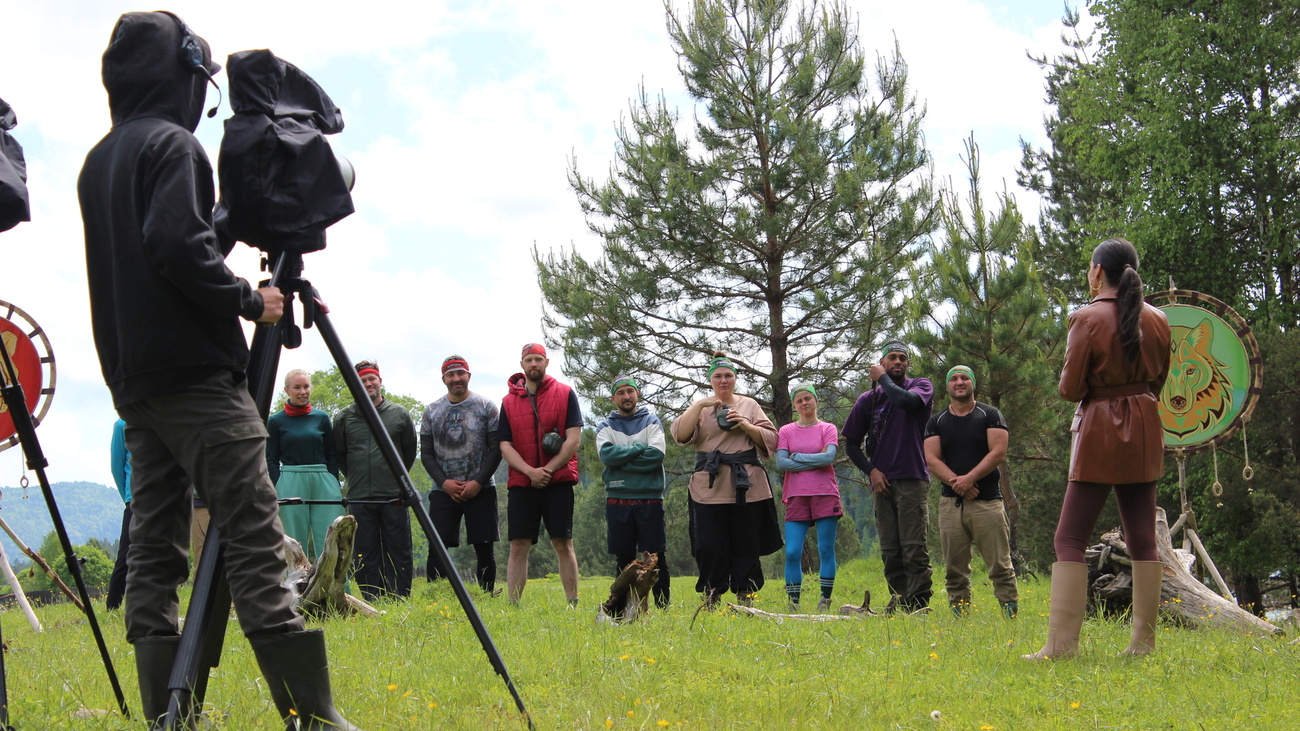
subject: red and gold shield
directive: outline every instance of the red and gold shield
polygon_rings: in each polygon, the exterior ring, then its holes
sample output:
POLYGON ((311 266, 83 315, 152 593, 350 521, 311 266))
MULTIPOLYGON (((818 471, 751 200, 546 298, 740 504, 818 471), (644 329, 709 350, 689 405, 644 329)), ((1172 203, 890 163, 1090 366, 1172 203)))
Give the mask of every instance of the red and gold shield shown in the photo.
MULTIPOLYGON (((48 410, 55 383, 54 359, 44 332, 24 311, 14 305, 0 300, 0 345, 9 357, 19 384, 23 390, 26 406, 38 425, 48 410)), ((0 402, 0 452, 14 445, 18 442, 13 419, 6 403, 0 402)), ((10 372, 0 358, 0 384, 10 385, 10 372)))

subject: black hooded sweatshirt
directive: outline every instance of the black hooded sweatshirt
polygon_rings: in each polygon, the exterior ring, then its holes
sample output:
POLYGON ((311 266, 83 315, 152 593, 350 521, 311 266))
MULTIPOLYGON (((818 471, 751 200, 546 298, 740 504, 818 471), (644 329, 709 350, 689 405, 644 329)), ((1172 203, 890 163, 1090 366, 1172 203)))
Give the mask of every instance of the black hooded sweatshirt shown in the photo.
MULTIPOLYGON (((185 390, 225 370, 242 380, 249 353, 238 317, 255 320, 264 310, 261 296, 224 264, 230 247, 222 248, 213 229, 214 185, 211 164, 193 132, 198 126, 208 81, 203 73, 191 73, 182 62, 180 21, 164 13, 128 13, 119 19, 103 57, 102 79, 108 93, 113 128, 88 154, 77 185, 85 230, 87 269, 94 336, 104 376, 117 407, 185 390)), ((213 74, 221 68, 210 60, 209 46, 199 38, 206 66, 213 74)))

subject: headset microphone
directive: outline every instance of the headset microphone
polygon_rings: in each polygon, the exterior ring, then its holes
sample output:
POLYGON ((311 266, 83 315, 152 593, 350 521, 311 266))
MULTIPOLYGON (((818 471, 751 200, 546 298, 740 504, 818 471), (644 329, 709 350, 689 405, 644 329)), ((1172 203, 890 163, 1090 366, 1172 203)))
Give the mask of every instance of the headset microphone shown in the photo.
POLYGON ((222 92, 220 86, 216 84, 211 75, 207 75, 208 81, 217 89, 219 96, 217 104, 210 108, 206 114, 207 118, 212 118, 216 116, 218 110, 221 105, 223 98, 222 92))

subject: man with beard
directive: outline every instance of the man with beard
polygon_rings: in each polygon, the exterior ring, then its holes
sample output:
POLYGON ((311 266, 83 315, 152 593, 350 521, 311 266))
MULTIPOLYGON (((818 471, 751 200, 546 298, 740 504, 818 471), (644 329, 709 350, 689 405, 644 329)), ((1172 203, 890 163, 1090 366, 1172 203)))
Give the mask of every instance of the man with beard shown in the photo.
MULTIPOLYGON (((448 391, 447 395, 428 405, 423 413, 420 430, 421 460, 436 487, 428 495, 430 515, 445 547, 458 547, 460 522, 464 518, 467 542, 474 547, 477 561, 476 574, 480 586, 488 595, 493 595, 497 570, 493 545, 499 538, 496 490, 493 475, 501 460, 501 451, 497 441, 498 409, 492 401, 469 390, 471 373, 464 358, 453 354, 442 362, 442 380, 448 391)), ((430 581, 444 577, 431 551, 426 572, 430 581)))
POLYGON ((545 373, 549 363, 544 346, 535 343, 523 346, 520 372, 508 379, 509 392, 503 401, 499 419, 498 438, 502 455, 509 466, 507 514, 510 549, 507 570, 509 599, 518 603, 526 584, 529 552, 538 539, 540 525, 544 524, 556 554, 563 588, 570 607, 576 607, 578 598, 578 567, 572 541, 574 487, 578 478, 578 452, 583 421, 576 392, 545 373))
MULTIPOLYGON (((249 353, 239 318, 273 324, 283 313, 283 297, 277 288, 254 289, 223 262, 233 243, 219 242, 213 227, 214 188, 211 164, 193 133, 200 121, 206 86, 221 67, 212 61, 209 46, 174 14, 158 12, 121 15, 102 60, 102 76, 114 127, 88 154, 77 185, 83 218, 93 333, 103 373, 124 426, 125 446, 131 455, 132 516, 125 613, 126 640, 133 645, 144 720, 151 723, 167 712, 170 679, 180 641, 178 587, 187 577, 192 483, 209 508, 224 547, 226 578, 242 631, 250 642, 280 716, 308 728, 354 729, 334 709, 322 630, 306 630, 284 585, 283 532, 265 458, 266 428, 244 382, 249 353)), ((181 707, 176 726, 191 728, 200 709, 181 707)))
POLYGON ((600 458, 605 467, 603 476, 607 494, 606 512, 608 551, 616 557, 615 577, 636 558, 638 551, 656 553, 659 577, 652 590, 657 606, 664 608, 670 604, 669 570, 665 555, 666 535, 663 499, 666 483, 663 466, 666 443, 662 422, 644 406, 639 405, 639 383, 631 376, 619 376, 611 384, 612 400, 616 408, 596 428, 596 442, 600 458))
POLYGON ((886 610, 891 612, 900 607, 908 611, 916 611, 927 607, 932 594, 931 569, 926 544, 928 520, 928 500, 929 478, 922 447, 924 428, 932 413, 933 385, 927 378, 906 378, 911 359, 907 346, 899 340, 891 340, 885 345, 879 362, 870 367, 869 376, 875 387, 859 396, 842 429, 849 458, 870 479, 885 575, 892 596, 886 610))
POLYGON ((975 401, 975 382, 973 370, 963 365, 955 365, 947 373, 947 389, 951 400, 947 408, 932 417, 925 427, 924 451, 929 469, 943 484, 939 520, 940 540, 946 567, 946 583, 950 606, 957 617, 967 615, 971 601, 970 564, 972 542, 978 548, 985 562, 995 595, 1007 617, 1014 617, 1018 609, 1018 589, 1010 555, 1009 528, 1000 490, 998 466, 1004 461, 1008 443, 1008 426, 999 409, 975 401))
MULTIPOLYGON (((349 502, 348 511, 358 520, 354 547, 357 557, 356 581, 366 601, 373 601, 382 593, 405 597, 410 595, 413 567, 411 530, 407 508, 399 501, 403 496, 400 481, 392 472, 357 405, 353 403, 341 410, 335 418, 333 425, 339 470, 347 478, 345 496, 349 502)), ((406 409, 383 396, 383 383, 377 364, 362 360, 354 367, 389 436, 398 449, 405 469, 410 470, 416 458, 416 428, 406 409)))

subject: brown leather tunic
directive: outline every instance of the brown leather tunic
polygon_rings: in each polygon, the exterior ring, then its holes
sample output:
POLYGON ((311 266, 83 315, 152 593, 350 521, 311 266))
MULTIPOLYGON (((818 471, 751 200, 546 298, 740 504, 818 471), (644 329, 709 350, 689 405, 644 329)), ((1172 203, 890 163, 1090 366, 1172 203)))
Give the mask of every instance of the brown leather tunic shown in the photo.
POLYGON ((1164 474, 1163 432, 1156 403, 1170 368, 1170 328, 1163 312, 1146 304, 1140 318, 1143 335, 1140 358, 1132 364, 1123 355, 1116 318, 1117 306, 1114 296, 1102 296, 1070 315, 1065 360, 1058 391, 1066 401, 1080 402, 1071 427, 1073 434, 1069 474, 1069 480, 1109 484, 1152 482, 1164 474))

